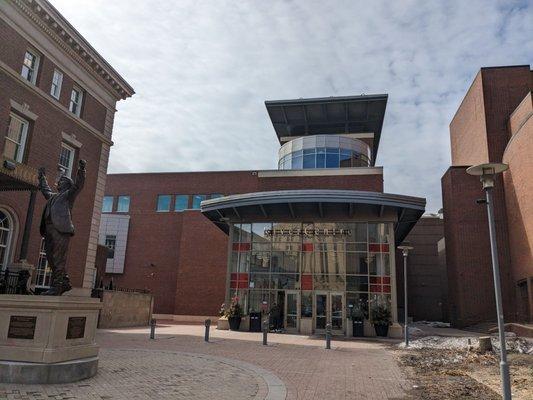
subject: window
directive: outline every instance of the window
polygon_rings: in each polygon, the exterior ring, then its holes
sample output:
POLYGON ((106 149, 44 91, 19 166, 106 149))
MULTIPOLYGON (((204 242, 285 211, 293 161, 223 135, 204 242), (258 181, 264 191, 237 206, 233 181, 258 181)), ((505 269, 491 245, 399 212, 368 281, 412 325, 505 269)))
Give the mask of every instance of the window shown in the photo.
POLYGON ((39 252, 39 256, 38 263, 36 271, 36 280, 35 285, 39 288, 50 288, 51 274, 52 274, 46 257, 46 253, 44 245, 44 238, 42 238, 39 252))
POLYGON ((200 209, 200 205, 201 201, 208 199, 206 195, 201 195, 195 194, 197 195, 193 195, 192 208, 195 209, 200 209))
POLYGON ((72 171, 75 152, 74 148, 69 146, 62 142, 60 151, 59 164, 60 169, 64 170, 64 175, 70 178, 72 175, 72 171))
POLYGON ((81 108, 82 107, 83 93, 81 89, 77 87, 73 87, 71 94, 69 109, 71 112, 78 116, 80 116, 81 108))
POLYGON ((105 245, 108 249, 107 259, 114 259, 115 248, 116 242, 116 235, 106 235, 105 241, 105 245))
POLYGON ((182 211, 188 209, 189 197, 188 195, 176 195, 175 200, 175 211, 182 211))
POLYGON ((54 70, 53 78, 52 81, 50 94, 59 101, 60 96, 61 88, 62 85, 63 75, 60 71, 56 70, 54 70))
POLYGON ((211 194, 210 197, 212 199, 221 198, 219 197, 224 197, 224 195, 219 193, 214 193, 216 194, 211 194))
POLYGON ((5 141, 4 151, 4 155, 8 158, 21 163, 23 160, 24 152, 28 129, 29 123, 11 112, 8 130, 5 141))
POLYGON ((130 196, 122 195, 123 196, 118 196, 117 207, 116 211, 118 212, 122 212, 126 213, 129 212, 130 200, 130 196))
POLYGON ((166 212, 170 211, 171 195, 158 195, 157 200, 157 211, 160 212, 166 212))
POLYGON ((107 213, 112 212, 113 210, 113 196, 104 196, 103 199, 102 208, 102 212, 107 213))
POLYGON ((27 50, 24 57, 21 74, 23 78, 30 82, 34 84, 36 83, 36 79, 38 68, 39 62, 39 58, 34 51, 27 50))

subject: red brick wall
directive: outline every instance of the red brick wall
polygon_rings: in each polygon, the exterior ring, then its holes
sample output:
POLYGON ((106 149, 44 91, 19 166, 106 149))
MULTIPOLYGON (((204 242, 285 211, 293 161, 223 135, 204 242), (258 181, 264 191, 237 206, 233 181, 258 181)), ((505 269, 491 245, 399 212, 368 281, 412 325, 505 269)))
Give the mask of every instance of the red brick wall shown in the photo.
MULTIPOLYGON (((35 168, 42 166, 46 167, 51 186, 56 179, 61 140, 61 131, 75 133, 78 139, 83 145, 78 156, 88 160, 88 173, 85 187, 79 196, 73 211, 73 218, 76 229, 76 233, 71 242, 68 261, 70 274, 74 285, 81 286, 84 268, 96 186, 97 170, 100 161, 101 141, 79 124, 66 116, 39 96, 4 73, 0 71, 0 85, 2 92, 0 99, 0 154, 3 150, 5 141, 4 137, 8 127, 10 108, 10 98, 20 104, 27 103, 30 111, 38 115, 37 119, 30 129, 30 138, 27 148, 26 160, 27 164, 35 168)), ((17 245, 15 251, 15 261, 18 257, 29 196, 29 192, 0 192, 0 205, 5 205, 15 209, 19 222, 17 245)), ((40 241, 38 230, 40 215, 44 205, 44 200, 38 195, 34 216, 34 221, 31 233, 28 256, 29 262, 35 264, 38 259, 38 253, 40 241)))
POLYGON ((509 170, 504 173, 505 194, 509 224, 509 238, 514 282, 533 276, 533 156, 533 107, 531 103, 531 95, 529 95, 529 117, 515 133, 504 154, 503 161, 509 165, 509 170))
POLYGON ((474 165, 488 161, 488 147, 486 134, 484 101, 483 98, 482 76, 479 72, 475 78, 450 124, 451 155, 452 161, 452 165, 474 165))
MULTIPOLYGON (((25 52, 32 45, 22 37, 3 20, 0 20, 0 38, 2 38, 2 46, 0 46, 0 60, 9 66, 18 74, 20 74, 25 52)), ((63 80, 59 102, 68 109, 70 100, 70 95, 75 81, 44 55, 40 54, 39 68, 36 82, 36 86, 43 90, 46 94, 50 93, 53 72, 55 68, 59 69, 63 74, 63 80)), ((87 122, 94 128, 101 132, 104 131, 106 112, 105 106, 98 101, 89 93, 85 93, 83 103, 81 118, 87 122)), ((83 90, 91 89, 80 86, 83 90)))
POLYGON ((109 174, 106 186, 106 195, 120 195, 131 195, 130 221, 124 273, 112 275, 117 286, 151 289, 155 297, 154 312, 159 313, 198 315, 216 315, 220 305, 224 300, 227 263, 227 236, 198 211, 156 213, 157 194, 210 194, 214 193, 233 194, 274 190, 311 188, 364 190, 383 192, 382 175, 359 175, 324 177, 288 177, 260 178, 252 171, 234 171, 230 172, 210 172, 143 174, 109 174), (152 262, 156 266, 147 268, 152 262))
MULTIPOLYGON (((449 288, 450 319, 455 326, 462 326, 495 319, 495 307, 490 246, 486 206, 476 204, 476 199, 485 197, 479 178, 468 175, 465 167, 452 167, 443 175, 442 182, 447 269, 449 288)), ((494 193, 495 220, 504 303, 504 310, 507 319, 513 319, 514 302, 510 263, 505 203, 501 201, 503 197, 503 183, 501 177, 496 182, 494 193)))

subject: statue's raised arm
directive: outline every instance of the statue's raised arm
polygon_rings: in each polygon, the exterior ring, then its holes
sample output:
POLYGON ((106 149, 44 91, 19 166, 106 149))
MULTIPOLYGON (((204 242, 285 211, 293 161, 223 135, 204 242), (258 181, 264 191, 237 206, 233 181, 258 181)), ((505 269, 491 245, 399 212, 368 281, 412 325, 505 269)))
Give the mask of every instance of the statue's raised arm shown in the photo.
POLYGON ((51 197, 53 193, 51 189, 48 184, 46 177, 46 172, 44 167, 40 167, 38 170, 39 189, 43 195, 47 200, 51 197))

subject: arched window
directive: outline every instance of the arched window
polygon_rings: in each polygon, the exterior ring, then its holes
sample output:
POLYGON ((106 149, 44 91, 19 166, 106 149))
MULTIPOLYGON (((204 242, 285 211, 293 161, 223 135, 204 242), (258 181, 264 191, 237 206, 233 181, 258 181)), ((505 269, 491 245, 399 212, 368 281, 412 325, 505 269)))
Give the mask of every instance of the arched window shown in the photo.
POLYGON ((4 271, 7 266, 10 248, 11 240, 13 229, 13 224, 11 219, 6 212, 0 210, 0 271, 4 271))

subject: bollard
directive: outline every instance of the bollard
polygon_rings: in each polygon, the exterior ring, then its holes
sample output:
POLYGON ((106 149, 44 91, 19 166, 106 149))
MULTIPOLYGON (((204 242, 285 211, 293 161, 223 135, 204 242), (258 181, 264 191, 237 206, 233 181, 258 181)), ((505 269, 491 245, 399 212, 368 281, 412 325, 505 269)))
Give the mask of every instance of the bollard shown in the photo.
POLYGON ((332 326, 331 324, 327 324, 326 327, 326 349, 331 349, 331 336, 332 326))
POLYGON ((204 338, 205 342, 209 342, 209 331, 211 323, 211 321, 210 319, 206 319, 204 323, 205 325, 205 334, 204 338))
POLYGON ((269 321, 267 317, 262 323, 263 339, 263 345, 267 346, 267 337, 269 325, 269 321))
POLYGON ((153 319, 153 317, 150 321, 150 339, 155 339, 155 335, 156 319, 153 319))

